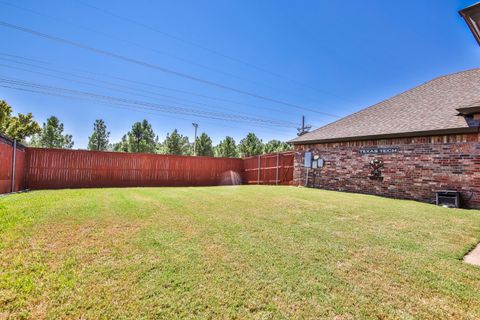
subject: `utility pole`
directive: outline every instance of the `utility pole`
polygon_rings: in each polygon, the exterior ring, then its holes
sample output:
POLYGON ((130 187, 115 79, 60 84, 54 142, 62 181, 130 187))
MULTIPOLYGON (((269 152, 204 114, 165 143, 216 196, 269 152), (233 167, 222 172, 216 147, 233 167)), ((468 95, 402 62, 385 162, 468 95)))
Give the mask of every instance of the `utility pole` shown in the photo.
POLYGON ((195 128, 195 132, 194 137, 195 135, 194 142, 193 155, 196 156, 196 144, 197 134, 198 124, 196 123, 192 123, 193 127, 195 128))
POLYGON ((305 125, 305 117, 303 114, 302 119, 302 124, 301 128, 297 128, 298 131, 297 136, 301 136, 307 133, 308 133, 312 126, 310 125, 305 125))

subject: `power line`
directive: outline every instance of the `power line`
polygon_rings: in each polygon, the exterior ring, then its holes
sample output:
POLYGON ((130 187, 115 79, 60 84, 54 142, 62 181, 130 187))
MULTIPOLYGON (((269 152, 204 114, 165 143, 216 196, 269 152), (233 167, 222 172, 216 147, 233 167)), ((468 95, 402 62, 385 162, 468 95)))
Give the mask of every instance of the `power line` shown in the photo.
POLYGON ((259 99, 295 108, 317 113, 336 118, 341 118, 339 116, 303 107, 295 104, 264 96, 258 94, 224 85, 216 82, 204 79, 157 65, 147 62, 124 56, 116 53, 93 47, 77 42, 40 32, 30 29, 2 21, 0 21, 0 26, 27 33, 40 37, 79 48, 87 50, 92 52, 119 60, 146 67, 179 77, 198 82, 211 86, 249 96, 259 99))
MULTIPOLYGON (((65 80, 72 81, 93 86, 98 87, 98 85, 81 81, 74 80, 62 77, 55 76, 50 74, 43 73, 21 68, 15 67, 8 65, 4 65, 0 64, 0 66, 28 72, 47 76, 65 80)), ((70 74, 48 68, 41 67, 30 64, 2 58, 0 57, 0 60, 4 60, 26 65, 37 67, 42 69, 49 70, 63 74, 70 74)), ((213 123, 217 126, 225 127, 230 128, 235 128, 243 130, 246 128, 237 127, 230 125, 225 125, 218 123, 218 119, 211 119, 216 121, 215 122, 207 121, 203 118, 202 123, 213 123)), ((264 128, 264 131, 256 129, 255 132, 265 132, 265 129, 270 133, 278 133, 278 129, 274 130, 276 131, 269 130, 268 131, 269 127, 260 126, 256 125, 258 127, 264 128)), ((58 94, 53 96, 59 96, 72 99, 81 99, 91 101, 91 100, 78 97, 74 98, 69 96, 59 95, 58 94)), ((174 117, 166 115, 165 116, 177 119, 181 119, 189 121, 192 121, 192 119, 188 119, 177 116, 174 117)), ((2 55, 11 57, 15 58, 19 57, 19 56, 2 53, 0 53, 0 56, 2 55)), ((21 57, 28 61, 32 61, 45 62, 43 61, 21 57)), ((131 109, 129 110, 140 111, 138 110, 124 107, 123 109, 131 109)), ((112 105, 112 103, 99 102, 108 105, 112 105)), ((92 78, 86 77, 82 78, 88 79, 92 79, 92 78)), ((21 90, 17 88, 11 88, 19 90, 21 90)), ((130 90, 138 90, 133 88, 130 90)), ((151 114, 153 112, 145 112, 151 114)), ((140 94, 134 93, 138 96, 140 94)), ((101 81, 94 79, 93 80, 97 81, 101 81)), ((38 93, 37 91, 32 93, 38 93)), ((26 91, 25 89, 21 91, 26 91)), ((28 92, 33 92, 29 90, 28 92)), ((48 95, 53 95, 52 93, 48 95)), ((144 96, 143 94, 139 96, 144 96)))
MULTIPOLYGON (((135 95, 149 98, 153 98, 153 96, 159 96, 165 99, 174 101, 178 104, 181 99, 174 97, 140 89, 130 87, 99 80, 86 77, 76 76, 68 73, 57 71, 53 71, 61 74, 65 74, 70 76, 89 79, 99 82, 107 84, 109 86, 104 86, 96 84, 89 82, 81 81, 60 76, 31 70, 8 65, 0 64, 1 67, 3 67, 22 71, 31 73, 50 77, 69 81, 94 87, 99 88, 111 89, 121 93, 131 94, 135 95), (120 87, 125 88, 131 92, 122 91, 113 87, 120 87), (148 95, 140 94, 136 91, 148 92, 148 95)), ((203 104, 201 103, 194 102, 192 103, 199 104, 194 106, 192 105, 182 104, 182 106, 193 107, 198 108, 198 105, 203 104)), ((225 109, 227 108, 217 107, 221 109, 225 109)), ((42 68, 48 70, 48 68, 42 68)), ((244 113, 240 114, 248 115, 244 113)), ((7 60, 5 59, 0 59, 1 60, 7 60)))
MULTIPOLYGON (((136 106, 132 106, 125 104, 108 102, 104 101, 99 101, 89 98, 75 96, 75 97, 62 94, 43 91, 37 90, 29 90, 29 89, 0 85, 0 87, 11 89, 18 90, 26 92, 46 95, 66 98, 77 101, 80 100, 106 105, 111 107, 118 108, 140 112, 148 114, 158 115, 160 113, 164 117, 176 119, 186 120, 188 122, 195 121, 192 119, 198 119, 199 117, 195 115, 190 115, 194 118, 185 118, 178 115, 172 116, 160 111, 154 110, 150 111, 143 108, 139 108, 136 106)), ((213 124, 217 126, 233 129, 237 129, 244 130, 248 131, 249 129, 242 127, 235 126, 231 124, 227 124, 219 123, 219 119, 210 119, 214 121, 204 120, 207 118, 201 118, 201 123, 213 124)), ((281 128, 277 127, 274 129, 263 125, 253 124, 256 127, 255 132, 266 133, 270 134, 274 133, 277 134, 280 132, 285 131, 281 128)), ((41 61, 32 59, 24 58, 30 61, 36 61, 43 62, 41 61)), ((2 54, 10 56, 17 57, 14 55, 2 54)))
POLYGON ((93 9, 104 13, 105 14, 141 27, 148 30, 152 31, 172 39, 206 51, 231 61, 235 62, 277 78, 283 79, 314 91, 332 96, 342 100, 346 100, 340 96, 304 83, 300 81, 289 78, 281 74, 263 68, 244 60, 236 58, 195 42, 176 36, 143 23, 127 17, 116 14, 106 9, 95 6, 80 0, 75 1, 93 9))
MULTIPOLYGON (((161 114, 163 118, 164 117, 185 120, 191 123, 192 118, 187 118, 181 117, 177 115, 174 116, 166 114, 162 112, 153 110, 150 111, 144 108, 139 108, 135 106, 131 106, 127 104, 115 103, 105 101, 101 101, 83 97, 77 97, 65 95, 66 94, 48 92, 40 90, 23 88, 5 85, 0 84, 0 87, 4 88, 9 89, 31 93, 47 95, 52 96, 65 98, 77 101, 80 100, 91 102, 98 104, 106 105, 111 107, 135 111, 147 114, 157 115, 161 114)), ((258 127, 262 129, 255 129, 255 132, 270 133, 278 133, 279 130, 282 131, 282 128, 276 128, 274 131, 273 128, 256 125, 254 126, 258 127)), ((245 130, 245 128, 230 125, 223 124, 216 122, 209 121, 202 118, 202 123, 211 123, 216 125, 214 126, 220 126, 230 128, 234 128, 238 129, 245 130)), ((199 119, 194 114, 193 119, 199 119)))
MULTIPOLYGON (((44 73, 30 70, 22 68, 14 67, 7 65, 0 64, 0 66, 14 69, 28 72, 47 76, 55 78, 74 82, 90 86, 111 89, 111 87, 101 86, 103 85, 94 84, 90 82, 81 81, 44 73)), ((150 92, 149 91, 150 95, 139 94, 134 91, 137 89, 124 86, 128 90, 135 92, 126 92, 122 90, 112 89, 120 93, 129 94, 146 97, 148 98, 152 98, 152 95, 158 95, 154 92, 150 92)), ((296 126, 296 123, 292 122, 270 119, 265 119, 263 120, 270 121, 273 123, 283 123, 286 125, 296 126)), ((178 105, 184 107, 192 107, 197 109, 200 108, 196 105, 181 104, 175 103, 178 105)), ((169 100, 178 100, 173 97, 173 98, 169 100)), ((251 115, 244 114, 248 117, 251 115)), ((110 85, 116 86, 116 84, 112 84, 110 85)), ((233 116, 237 114, 231 114, 233 116)), ((205 108, 202 109, 205 110, 205 108)))
MULTIPOLYGON (((80 81, 75 79, 72 79, 50 74, 17 67, 8 65, 0 64, 0 66, 13 69, 46 76, 78 83, 101 88, 112 89, 117 91, 123 93, 131 94, 145 97, 152 98, 152 96, 159 96, 163 98, 168 100, 179 101, 183 100, 188 101, 192 100, 188 100, 166 95, 161 94, 154 92, 113 83, 92 78, 79 76, 70 73, 58 71, 53 69, 33 66, 42 69, 52 71, 58 73, 67 75, 73 77, 87 79, 107 84, 109 86, 103 86, 91 83, 91 82, 80 81), (120 87, 134 92, 127 92, 116 89, 113 87, 120 87), (136 91, 145 92, 149 95, 140 94, 136 91)), ((217 108, 224 109, 231 111, 232 110, 220 107, 211 107, 215 109, 217 108)), ((191 101, 194 103, 200 105, 208 105, 191 101)), ((0 60, 11 61, 7 59, 4 59, 0 58, 0 60)), ((184 105, 187 106, 193 106, 191 105, 184 105)), ((192 107, 198 107, 197 105, 192 107)), ((27 65, 27 64, 21 63, 27 65)))
MULTIPOLYGON (((149 114, 157 115, 161 112, 162 117, 166 117, 185 120, 192 121, 192 118, 188 119, 177 115, 173 116, 166 115, 162 112, 155 109, 146 108, 124 104, 105 101, 100 101, 89 99, 90 98, 68 96, 64 94, 58 93, 47 92, 35 89, 30 89, 0 84, 0 87, 10 89, 27 92, 60 97, 77 100, 83 100, 99 104, 102 104, 112 106, 116 108, 138 111, 149 114)), ((253 125, 263 129, 255 129, 255 132, 266 132, 278 134, 279 131, 282 132, 282 128, 278 128, 275 130, 271 130, 271 127, 267 127, 260 125, 253 125)), ((229 125, 220 124, 215 121, 215 125, 230 128, 235 128, 245 130, 245 128, 229 125)), ((206 120, 202 117, 202 123, 213 123, 213 122, 206 120)), ((192 116, 198 118, 198 117, 194 115, 192 116)))
POLYGON ((11 78, 0 78, 0 83, 22 87, 38 89, 50 92, 74 95, 91 98, 99 100, 138 106, 142 108, 151 109, 169 113, 174 113, 192 115, 200 117, 222 120, 229 121, 239 121, 266 126, 283 127, 295 127, 280 121, 274 121, 251 117, 241 116, 231 114, 198 110, 181 107, 167 105, 123 98, 107 95, 103 95, 89 92, 76 90, 53 86, 45 85, 27 81, 11 78))
MULTIPOLYGON (((185 63, 211 71, 243 81, 248 82, 278 91, 286 91, 283 89, 279 89, 258 81, 250 79, 245 78, 232 73, 228 72, 215 68, 196 62, 178 56, 155 48, 149 47, 139 43, 106 33, 100 30, 95 29, 74 23, 65 19, 60 18, 56 17, 14 4, 8 3, 0 0, 0 4, 5 5, 43 17, 79 28, 96 34, 100 34, 107 38, 117 40, 135 46, 135 47, 161 54, 185 63)), ((299 94, 294 94, 297 96, 299 94)))
MULTIPOLYGON (((186 101, 198 105, 202 105, 210 108, 217 109, 222 109, 230 111, 235 111, 238 113, 248 115, 250 114, 245 113, 237 111, 239 110, 234 110, 220 106, 212 105, 174 96, 162 94, 157 92, 126 86, 122 84, 114 83, 108 81, 100 80, 95 78, 78 75, 67 72, 61 71, 51 68, 36 65, 31 63, 21 62, 14 60, 1 57, 4 53, 0 53, 0 60, 11 62, 25 66, 27 66, 61 74, 67 75, 72 77, 86 79, 91 80, 109 85, 128 89, 129 90, 135 91, 135 94, 139 95, 137 91, 145 92, 151 94, 172 100, 181 101, 186 101)), ((42 73, 35 71, 5 65, 5 67, 12 68, 16 68, 19 70, 45 75, 53 78, 53 75, 42 73)), ((265 107, 256 107, 268 110, 277 111, 276 109, 265 107)), ((106 76, 90 72, 87 73, 99 76, 106 76)), ((13 55, 6 55, 10 56, 19 57, 13 55)), ((71 82, 73 80, 67 79, 71 82)))
MULTIPOLYGON (((258 109, 263 109, 278 112, 278 109, 272 108, 267 107, 262 105, 253 105, 224 98, 214 97, 190 91, 175 88, 167 87, 156 84, 144 82, 136 80, 128 79, 121 77, 103 74, 100 74, 76 68, 70 68, 71 70, 75 70, 81 72, 93 75, 118 80, 129 83, 136 84, 152 88, 165 90, 180 93, 202 98, 239 105, 239 106, 252 107, 258 109)), ((34 61, 39 62, 43 64, 52 65, 52 64, 48 62, 24 57, 0 52, 0 55, 3 55, 24 60, 34 61)), ((293 111, 281 111, 284 113, 288 113, 297 115, 297 113, 293 111)))

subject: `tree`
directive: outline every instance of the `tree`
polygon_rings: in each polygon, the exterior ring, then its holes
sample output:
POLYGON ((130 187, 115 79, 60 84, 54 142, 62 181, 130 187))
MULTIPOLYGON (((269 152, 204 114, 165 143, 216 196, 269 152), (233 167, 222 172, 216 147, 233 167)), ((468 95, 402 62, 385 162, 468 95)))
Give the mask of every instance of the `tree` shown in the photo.
POLYGON ((147 120, 143 120, 142 122, 138 122, 134 123, 131 130, 127 133, 128 143, 128 152, 141 153, 139 152, 148 153, 155 153, 157 148, 158 138, 155 134, 151 126, 147 120))
POLYGON ((164 154, 182 155, 186 155, 190 154, 190 144, 187 137, 182 135, 178 133, 176 128, 171 134, 167 134, 167 136, 162 146, 164 154))
POLYGON ((160 141, 157 145, 157 148, 156 153, 159 154, 168 154, 165 146, 165 141, 161 142, 160 141))
POLYGON ((128 152, 128 145, 127 134, 123 135, 121 141, 117 143, 113 144, 113 151, 120 152, 128 152))
POLYGON ((38 123, 33 119, 33 115, 31 113, 27 113, 26 115, 18 113, 18 116, 12 116, 12 109, 10 105, 4 100, 0 100, 0 133, 5 135, 13 139, 19 140, 24 142, 27 137, 32 136, 41 132, 41 129, 38 123))
POLYGON ((110 132, 107 131, 106 128, 105 122, 101 119, 97 119, 94 124, 93 134, 89 137, 88 148, 90 150, 101 151, 105 151, 108 149, 109 145, 109 138, 110 132))
POLYGON ((31 144, 35 146, 50 148, 59 148, 70 149, 73 147, 74 143, 72 139, 72 135, 62 133, 64 130, 64 126, 56 116, 50 116, 43 125, 43 128, 40 134, 33 137, 31 144))
POLYGON ((269 141, 265 144, 264 151, 266 153, 281 152, 291 150, 291 148, 289 144, 288 143, 273 139, 269 141))
POLYGON ((11 117, 12 109, 12 108, 6 101, 2 100, 0 102, 0 125, 2 126, 2 130, 6 122, 7 124, 10 117, 11 117))
POLYGON ((240 141, 239 146, 239 152, 242 157, 246 157, 263 154, 263 148, 264 150, 263 142, 253 133, 248 133, 246 137, 240 141))
POLYGON ((221 157, 226 157, 233 158, 238 157, 238 152, 235 140, 231 137, 230 136, 226 136, 224 140, 220 141, 220 143, 216 146, 215 150, 216 152, 216 156, 221 157))
POLYGON ((211 138, 205 133, 203 133, 198 137, 197 137, 195 149, 196 151, 196 155, 201 156, 214 156, 214 152, 211 138))

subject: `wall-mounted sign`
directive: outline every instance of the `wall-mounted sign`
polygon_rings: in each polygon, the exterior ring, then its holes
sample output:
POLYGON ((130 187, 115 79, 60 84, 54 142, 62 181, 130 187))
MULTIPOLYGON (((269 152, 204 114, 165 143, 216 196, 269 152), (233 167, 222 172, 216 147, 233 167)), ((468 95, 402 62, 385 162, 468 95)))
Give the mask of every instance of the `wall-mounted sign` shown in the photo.
POLYGON ((399 148, 393 147, 391 148, 365 148, 359 149, 359 154, 363 155, 374 154, 386 154, 397 153, 399 152, 399 148))

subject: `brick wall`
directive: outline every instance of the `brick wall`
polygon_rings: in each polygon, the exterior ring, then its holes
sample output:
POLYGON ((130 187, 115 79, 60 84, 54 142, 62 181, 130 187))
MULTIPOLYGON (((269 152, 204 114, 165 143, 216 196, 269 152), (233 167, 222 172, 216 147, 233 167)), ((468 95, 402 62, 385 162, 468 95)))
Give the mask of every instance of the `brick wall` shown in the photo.
POLYGON ((446 189, 457 190, 461 192, 465 207, 474 208, 480 208, 480 133, 470 134, 391 139, 329 143, 306 145, 295 145, 294 183, 300 185, 306 185, 307 173, 303 165, 304 161, 304 151, 310 151, 326 161, 323 168, 308 170, 308 186, 326 189, 379 195, 397 198, 418 200, 431 203, 435 201, 435 191, 446 189), (373 154, 361 155, 358 150, 370 147, 397 147, 399 153, 383 154, 373 154), (380 178, 373 178, 370 162, 374 159, 380 159, 383 163, 380 178))

